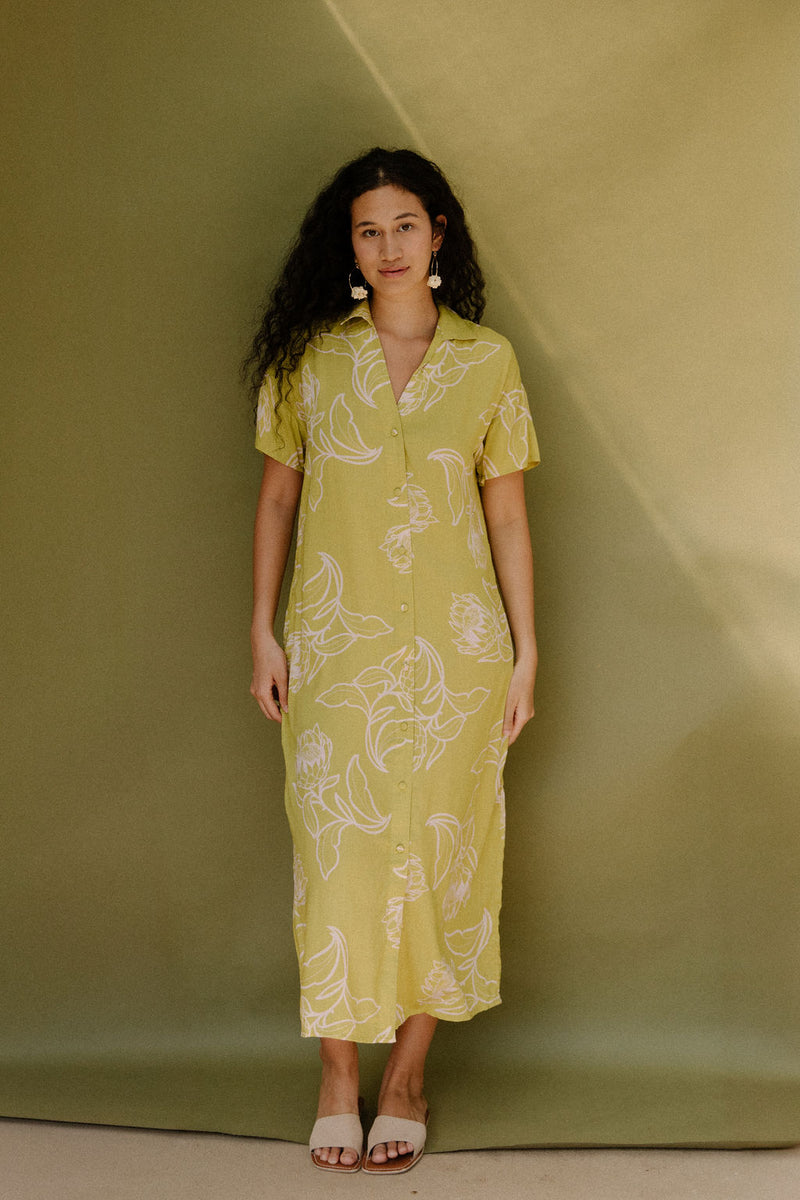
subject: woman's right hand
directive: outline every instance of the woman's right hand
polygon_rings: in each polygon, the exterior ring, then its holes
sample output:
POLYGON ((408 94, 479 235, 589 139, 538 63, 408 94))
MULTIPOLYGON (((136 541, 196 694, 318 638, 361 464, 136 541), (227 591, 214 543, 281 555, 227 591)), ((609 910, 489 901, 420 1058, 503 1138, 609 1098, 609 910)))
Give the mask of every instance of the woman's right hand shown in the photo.
POLYGON ((253 648, 253 659, 254 667, 250 691, 257 701, 263 713, 268 719, 281 723, 282 719, 282 711, 288 711, 288 667, 285 653, 274 637, 253 648))

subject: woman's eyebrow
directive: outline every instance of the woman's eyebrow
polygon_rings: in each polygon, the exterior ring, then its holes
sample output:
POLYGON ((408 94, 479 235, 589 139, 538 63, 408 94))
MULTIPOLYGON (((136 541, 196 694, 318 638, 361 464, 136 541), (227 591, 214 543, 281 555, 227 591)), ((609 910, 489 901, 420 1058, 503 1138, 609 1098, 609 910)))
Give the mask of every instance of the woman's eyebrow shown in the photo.
MULTIPOLYGON (((407 212, 397 215, 393 220, 399 220, 406 217, 418 217, 419 214, 414 212, 407 212)), ((367 225, 374 225, 378 223, 371 220, 368 220, 357 223, 356 228, 367 225)))

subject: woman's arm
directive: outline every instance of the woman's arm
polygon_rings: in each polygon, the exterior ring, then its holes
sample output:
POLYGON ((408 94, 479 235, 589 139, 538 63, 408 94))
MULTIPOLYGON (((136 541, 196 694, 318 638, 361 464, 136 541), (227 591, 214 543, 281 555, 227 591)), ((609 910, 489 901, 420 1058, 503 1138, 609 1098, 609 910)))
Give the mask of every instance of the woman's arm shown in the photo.
POLYGON ((523 474, 521 470, 487 480, 482 489, 482 503, 496 573, 514 642, 515 664, 507 696, 503 730, 512 744, 524 725, 534 714, 533 694, 538 660, 534 623, 533 557, 525 502, 523 474))
POLYGON ((251 640, 254 668, 250 690, 267 718, 281 723, 281 711, 288 708, 288 670, 285 655, 274 634, 273 627, 290 545, 295 514, 302 486, 302 473, 265 455, 263 475, 255 519, 253 565, 253 588, 254 598, 251 640))

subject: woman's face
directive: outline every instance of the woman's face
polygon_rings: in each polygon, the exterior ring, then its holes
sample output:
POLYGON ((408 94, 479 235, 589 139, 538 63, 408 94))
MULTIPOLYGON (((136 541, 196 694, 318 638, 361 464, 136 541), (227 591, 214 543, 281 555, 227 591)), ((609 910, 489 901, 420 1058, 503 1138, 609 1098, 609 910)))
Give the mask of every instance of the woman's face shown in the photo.
POLYGON ((385 185, 365 193, 354 200, 351 207, 351 234, 356 260, 362 273, 375 292, 386 297, 404 295, 427 286, 431 253, 441 247, 446 221, 444 217, 437 218, 435 230, 422 203, 416 195, 394 185, 385 185))

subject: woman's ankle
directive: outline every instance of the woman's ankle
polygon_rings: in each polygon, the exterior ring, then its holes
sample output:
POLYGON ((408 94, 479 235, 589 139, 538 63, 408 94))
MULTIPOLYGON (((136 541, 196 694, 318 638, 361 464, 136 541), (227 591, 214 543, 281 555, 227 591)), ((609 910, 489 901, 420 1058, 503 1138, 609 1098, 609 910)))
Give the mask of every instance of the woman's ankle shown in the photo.
POLYGON ((358 1071, 358 1043, 326 1038, 320 1040, 319 1052, 323 1070, 347 1074, 358 1071))

